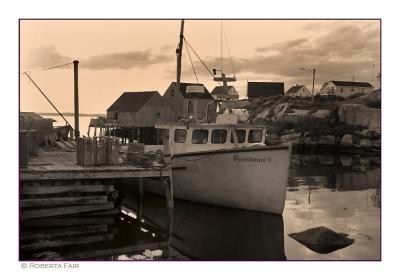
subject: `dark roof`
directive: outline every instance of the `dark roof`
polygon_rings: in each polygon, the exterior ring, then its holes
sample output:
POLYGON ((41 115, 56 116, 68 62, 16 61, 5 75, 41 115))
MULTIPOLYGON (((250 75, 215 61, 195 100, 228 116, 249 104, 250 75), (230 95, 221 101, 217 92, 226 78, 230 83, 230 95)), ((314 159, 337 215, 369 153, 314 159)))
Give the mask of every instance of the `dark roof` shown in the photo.
POLYGON ((20 112, 20 118, 23 119, 43 119, 43 117, 36 113, 32 112, 20 112))
MULTIPOLYGON (((191 83, 182 83, 181 81, 180 86, 180 91, 182 95, 184 98, 203 99, 213 99, 210 93, 207 89, 203 84, 191 83), (191 92, 187 93, 185 89, 189 86, 203 86, 205 90, 204 92, 191 92)), ((171 86, 176 86, 176 82, 172 82, 171 86)))
MULTIPOLYGON (((223 86, 217 86, 212 90, 211 95, 216 95, 223 94, 223 86)), ((228 90, 231 90, 229 89, 234 88, 234 86, 228 86, 228 90)))
POLYGON ((284 83, 278 82, 248 82, 248 97, 267 97, 272 96, 283 95, 284 93, 284 83))
POLYGON ((293 86, 285 93, 289 94, 292 93, 296 93, 304 86, 302 85, 295 85, 297 86, 293 86))
POLYGON ((156 91, 147 91, 145 92, 125 92, 106 110, 109 111, 132 112, 136 112, 155 94, 160 94, 156 91))
POLYGON ((362 82, 346 81, 330 81, 337 86, 345 86, 362 87, 372 87, 372 85, 370 83, 366 82, 362 82))

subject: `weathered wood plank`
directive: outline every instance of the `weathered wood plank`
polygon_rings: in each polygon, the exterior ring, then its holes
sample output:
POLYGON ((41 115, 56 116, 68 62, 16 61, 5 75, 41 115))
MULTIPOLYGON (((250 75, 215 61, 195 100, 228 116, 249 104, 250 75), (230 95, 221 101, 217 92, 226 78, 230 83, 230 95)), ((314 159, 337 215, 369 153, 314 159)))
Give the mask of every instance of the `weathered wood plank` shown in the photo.
POLYGON ((33 243, 27 244, 23 244, 20 248, 24 250, 35 249, 49 248, 75 245, 79 245, 98 242, 109 240, 113 239, 113 234, 101 234, 103 235, 84 237, 65 238, 56 240, 46 240, 36 241, 33 243))
POLYGON ((44 231, 37 231, 21 232, 20 235, 20 240, 26 240, 42 238, 51 238, 61 236, 75 235, 78 234, 87 233, 106 232, 108 229, 107 225, 91 225, 89 226, 81 226, 65 228, 47 229, 44 231))
MULTIPOLYGON (((47 171, 20 171, 20 178, 22 181, 27 180, 59 180, 66 179, 64 180, 85 179, 101 179, 124 178, 139 178, 143 177, 152 178, 150 177, 159 178, 160 176, 160 170, 143 170, 134 168, 136 169, 120 170, 101 170, 97 169, 89 170, 75 170, 53 171, 55 170, 47 171)), ((168 177, 171 175, 169 169, 164 169, 162 173, 162 177, 168 177)))
POLYGON ((97 204, 77 206, 71 206, 45 209, 33 210, 22 211, 21 216, 22 219, 48 217, 64 215, 80 213, 96 211, 107 210, 114 208, 114 203, 110 202, 107 203, 97 204))
POLYGON ((75 185, 53 186, 28 187, 24 187, 24 185, 20 190, 20 194, 24 195, 43 194, 53 194, 70 192, 73 193, 99 192, 105 192, 107 193, 115 190, 113 185, 104 185, 98 184, 96 185, 83 185, 79 186, 75 185))
POLYGON ((51 206, 72 205, 77 204, 82 205, 95 204, 106 203, 108 199, 107 196, 91 196, 71 197, 41 198, 36 198, 20 199, 20 207, 24 207, 46 206, 51 206))
POLYGON ((90 218, 84 217, 67 217, 61 217, 43 218, 23 220, 20 225, 24 228, 24 227, 29 228, 54 227, 58 226, 63 227, 77 226, 86 225, 109 225, 114 223, 114 216, 91 217, 90 218))

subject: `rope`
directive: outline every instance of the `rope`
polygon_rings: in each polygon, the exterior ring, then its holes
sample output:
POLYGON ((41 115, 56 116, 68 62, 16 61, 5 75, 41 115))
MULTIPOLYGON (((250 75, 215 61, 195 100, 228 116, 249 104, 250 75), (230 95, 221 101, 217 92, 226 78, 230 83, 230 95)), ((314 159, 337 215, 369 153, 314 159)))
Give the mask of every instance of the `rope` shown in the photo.
POLYGON ((194 74, 196 78, 198 85, 199 83, 199 82, 195 69, 193 62, 191 58, 191 56, 188 48, 187 45, 186 40, 185 42, 185 46, 190 60, 194 74))
POLYGON ((66 64, 61 65, 48 68, 43 68, 40 70, 49 70, 63 67, 74 63, 71 62, 66 64))
MULTIPOLYGON (((215 78, 214 74, 212 72, 203 61, 196 52, 190 44, 186 39, 184 36, 184 40, 196 56, 207 70, 213 78, 215 78)), ((217 82, 220 86, 222 84, 217 81, 217 82)))
POLYGON ((33 80, 27 72, 25 72, 25 74, 29 79, 35 86, 39 91, 46 99, 63 119, 70 127, 73 131, 75 131, 69 123, 65 118, 55 106, 50 100, 39 87, 33 80))

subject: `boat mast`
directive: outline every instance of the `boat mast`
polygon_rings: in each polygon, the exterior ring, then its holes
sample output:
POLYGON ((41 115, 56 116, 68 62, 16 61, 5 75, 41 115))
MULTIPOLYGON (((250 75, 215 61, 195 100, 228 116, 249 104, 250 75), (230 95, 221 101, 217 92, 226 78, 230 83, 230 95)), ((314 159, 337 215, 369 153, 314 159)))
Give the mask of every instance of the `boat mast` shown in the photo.
POLYGON ((184 33, 184 21, 182 18, 181 23, 180 36, 178 48, 176 49, 177 59, 177 73, 176 92, 179 93, 180 93, 180 88, 181 70, 181 64, 182 52, 184 33))

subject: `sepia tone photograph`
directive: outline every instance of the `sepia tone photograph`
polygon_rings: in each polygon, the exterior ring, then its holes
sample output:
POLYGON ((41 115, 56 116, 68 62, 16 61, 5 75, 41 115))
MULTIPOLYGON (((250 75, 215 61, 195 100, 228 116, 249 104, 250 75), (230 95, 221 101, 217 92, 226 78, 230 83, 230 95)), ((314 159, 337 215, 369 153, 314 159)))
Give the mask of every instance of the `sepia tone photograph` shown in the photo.
POLYGON ((341 261, 381 261, 381 19, 50 19, 19 18, 19 261, 341 261))

